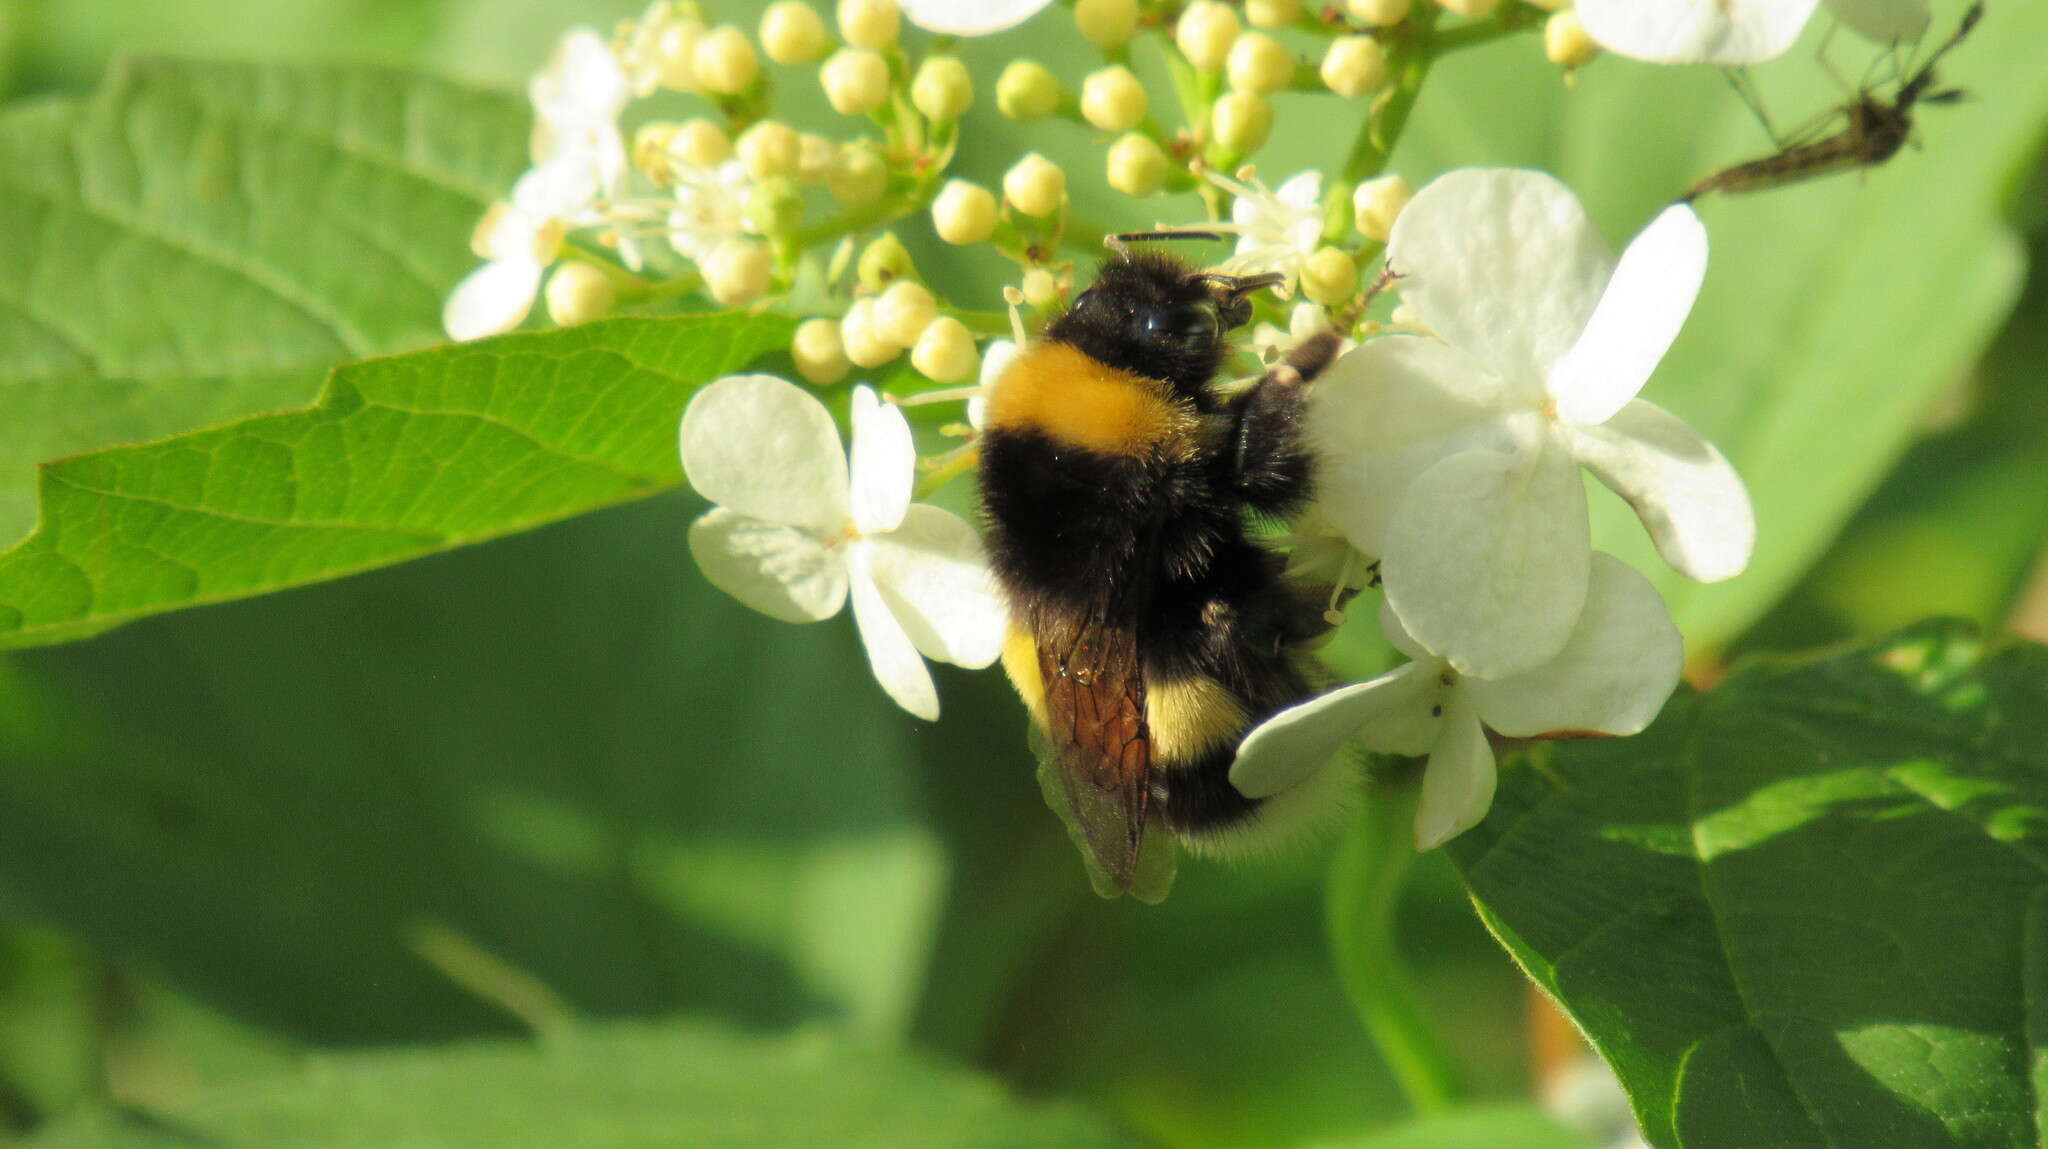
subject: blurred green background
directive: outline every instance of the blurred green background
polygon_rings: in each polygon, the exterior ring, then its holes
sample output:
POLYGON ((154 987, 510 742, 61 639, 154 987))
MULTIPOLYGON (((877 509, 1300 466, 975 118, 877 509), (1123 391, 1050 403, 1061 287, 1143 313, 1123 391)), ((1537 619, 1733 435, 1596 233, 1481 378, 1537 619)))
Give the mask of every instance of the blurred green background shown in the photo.
MULTIPOLYGON (((1189 1147, 1333 1142, 1398 1120, 1407 1106, 1352 1014, 1330 965, 1321 913, 1327 847, 1243 869, 1191 864, 1163 907, 1097 901, 1033 781, 1019 709, 998 675, 940 671, 946 721, 926 727, 888 707, 872 686, 850 625, 783 626, 750 614, 703 584, 682 543, 698 502, 679 494, 323 587, 150 620, 87 643, 10 656, 0 666, 0 1142, 91 1100, 156 1105, 281 1071, 312 1051, 508 1036, 577 1019, 694 1016, 767 1032, 826 1021, 866 1049, 906 1042, 996 1075, 1025 1093, 1083 1099, 1147 1141, 1189 1147)), ((1990 259, 1948 232, 1949 214, 2009 223, 2035 269, 2048 249, 2048 179, 2003 159, 1945 202, 1975 132, 2040 141, 2039 106, 1977 81, 1998 47, 1993 28, 1950 69, 1977 100, 1924 117, 1925 149, 1830 186, 1705 207, 1718 261, 1698 322, 1651 393, 1701 425, 1750 471, 1766 533, 1757 573, 1729 599, 1666 587, 1699 652, 1798 649, 1945 612, 2005 626, 2027 597, 2048 516, 2048 286, 1999 234, 1990 259), (1822 315, 1782 303, 1809 273, 1925 286, 1881 301, 1925 318, 1834 304, 1822 315), (1828 380, 1817 414, 1769 407, 1797 371, 1828 380), (1812 446, 1875 424, 1860 455, 1839 462, 1812 446), (1787 327, 1827 336, 1788 351, 1787 327)), ((566 25, 631 15, 601 0, 0 0, 0 88, 12 101, 87 93, 117 50, 240 59, 401 64, 516 91, 566 25)), ((1690 177, 1765 148, 1718 78, 1599 61, 1569 93, 1526 36, 1445 63, 1395 165, 1415 180, 1456 163, 1543 163, 1573 182, 1617 245, 1690 177)), ((1525 1097, 1532 1059, 1524 981, 1475 920, 1447 863, 1430 855, 1414 871, 1398 923, 1434 1018, 1481 1099, 1525 1097)), ((1082 208, 1111 227, 1188 220, 1192 202, 1116 203, 1101 186, 1099 145, 1069 126, 1008 126, 981 108, 961 166, 989 180, 1026 141, 1068 164, 1082 208)), ((1022 36, 963 48, 981 80, 1010 55, 1038 51, 1072 79, 1085 62, 1057 9, 1022 36)), ((1002 274, 994 260, 940 248, 906 227, 924 269, 964 297, 1002 274)), ((1329 154, 1329 139, 1297 132, 1259 157, 1273 178, 1329 154)), ((1837 100, 1800 48, 1778 112, 1837 100)), ((816 93, 791 83, 784 114, 827 123, 816 93)), ((1997 72, 2039 66, 2019 40, 1997 72)), ((1358 668, 1373 656, 1361 637, 1342 656, 1358 668)), ((1284 126, 1312 106, 1283 97, 1284 126)), ((713 8, 751 25, 752 6, 713 8)))

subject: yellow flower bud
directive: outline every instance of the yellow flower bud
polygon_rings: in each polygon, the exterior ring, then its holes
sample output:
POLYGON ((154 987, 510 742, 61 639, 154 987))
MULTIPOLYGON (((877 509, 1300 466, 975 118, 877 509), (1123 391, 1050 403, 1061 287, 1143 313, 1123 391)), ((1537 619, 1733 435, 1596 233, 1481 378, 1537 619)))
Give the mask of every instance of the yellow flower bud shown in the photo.
POLYGON ((1050 216, 1058 210, 1065 195, 1066 183, 1062 168, 1035 151, 1026 155, 1005 173, 1002 184, 1005 198, 1018 210, 1029 216, 1040 217, 1050 216))
POLYGON ((1353 17, 1369 25, 1382 28, 1397 25, 1407 18, 1412 6, 1412 0, 1348 0, 1346 8, 1353 17))
POLYGON ((1275 118, 1271 103, 1255 92, 1232 91, 1218 99, 1211 112, 1211 127, 1214 140, 1232 154, 1241 156, 1257 149, 1267 138, 1275 118))
POLYGON ((827 182, 836 159, 837 147, 834 141, 816 134, 805 133, 799 136, 799 157, 796 180, 799 185, 807 187, 823 186, 827 182))
POLYGON ((888 98, 889 73, 887 63, 878 52, 859 48, 842 48, 831 56, 820 70, 820 81, 829 101, 835 110, 844 115, 864 115, 880 107, 888 98))
POLYGON ((1292 83, 1295 69, 1294 57, 1277 41, 1262 33, 1252 32, 1241 35, 1233 44, 1226 60, 1226 73, 1230 86, 1238 90, 1257 93, 1265 93, 1284 89, 1292 83))
POLYGON ((916 340, 911 351, 911 361, 914 368, 935 382, 955 384, 972 378, 978 373, 979 357, 972 333, 959 320, 949 317, 939 317, 928 324, 916 340))
POLYGON ((1412 196, 1412 192, 1406 181, 1397 174, 1389 174, 1358 184, 1353 193, 1354 223, 1360 233, 1370 239, 1385 242, 1389 237, 1396 220, 1412 196))
POLYGON ((655 83, 675 91, 694 92, 700 86, 695 69, 695 51, 706 30, 700 21, 692 19, 671 19, 662 23, 654 37, 652 45, 655 83))
POLYGON ((1129 69, 1119 65, 1102 69, 1090 74, 1083 82, 1080 100, 1080 113, 1091 125, 1106 131, 1122 132, 1137 127, 1143 120, 1148 109, 1148 95, 1143 85, 1129 69))
POLYGON ((700 269, 712 298, 725 306, 741 306, 752 302, 765 294, 771 284, 773 261, 766 245, 742 239, 729 239, 719 243, 700 264, 700 269))
POLYGON ((902 351, 902 346, 884 337, 877 329, 875 321, 875 299, 863 297, 853 303, 841 321, 840 332, 845 355, 853 364, 865 368, 877 367, 895 358, 902 351))
POLYGON ((911 87, 912 102, 920 114, 933 121, 943 122, 958 119, 972 104, 973 86, 969 71, 961 60, 954 56, 936 55, 926 58, 917 71, 911 87))
POLYGON ((907 347, 915 344, 928 325, 938 317, 937 301, 928 289, 910 279, 897 279, 875 299, 873 318, 876 330, 883 337, 901 346, 907 347))
POLYGON ((734 146, 726 133, 720 126, 704 118, 693 118, 677 126, 668 146, 668 154, 671 160, 689 166, 704 168, 711 168, 731 158, 734 146))
POLYGON ((1035 61, 1017 60, 1009 64, 998 78, 996 93, 998 110, 1006 117, 1019 120, 1034 120, 1050 115, 1057 109, 1060 92, 1059 83, 1049 70, 1035 61))
POLYGON ((1083 36, 1100 49, 1111 51, 1121 48, 1134 37, 1139 12, 1137 0, 1077 0, 1073 16, 1083 36))
POLYGON ((1058 304, 1060 297, 1059 279, 1050 271, 1041 267, 1033 267, 1025 272, 1020 283, 1020 290, 1025 302, 1036 309, 1044 310, 1058 304))
POLYGON ((1375 37, 1359 35, 1338 37, 1330 43, 1320 68, 1320 75, 1324 83, 1333 91, 1348 98, 1356 98, 1377 89, 1384 84, 1386 76, 1386 59, 1384 49, 1375 37))
POLYGON ((1526 0, 1531 6, 1547 12, 1555 12, 1571 6, 1574 0, 1526 0))
POLYGON ((736 142, 735 152, 750 178, 758 181, 778 177, 792 177, 796 174, 801 157, 801 141, 795 129, 780 121, 762 120, 743 132, 736 142))
POLYGON ((1175 29, 1175 42, 1183 54, 1196 68, 1207 71, 1221 71, 1225 65, 1229 51, 1240 31, 1240 23, 1235 11, 1218 0, 1196 0, 1183 11, 1175 29))
POLYGON ((602 318, 611 312, 616 302, 616 292, 610 280, 603 272, 587 263, 571 262, 559 266, 550 277, 544 294, 550 319, 559 326, 568 327, 602 318))
POLYGON ((914 265, 909 252, 893 232, 885 231, 864 248, 858 257, 856 273, 858 282, 865 288, 878 292, 894 281, 914 273, 914 265))
POLYGON ((1289 27, 1299 21, 1303 12, 1302 0, 1246 0, 1245 9, 1247 22, 1256 27, 1269 29, 1289 27))
POLYGON ((1550 61, 1566 69, 1575 69, 1588 63, 1598 53, 1598 46, 1586 31, 1575 9, 1566 9, 1554 13, 1546 19, 1544 31, 1546 54, 1550 61))
POLYGON ((759 235, 770 236, 793 233, 801 222, 803 206, 801 194, 787 176, 749 183, 742 197, 742 221, 747 230, 759 235))
POLYGON ((773 62, 784 65, 808 64, 822 58, 830 44, 827 30, 819 13, 801 0, 779 0, 764 11, 759 30, 759 37, 763 50, 773 62))
POLYGON ((1107 182, 1116 190, 1130 196, 1146 196, 1158 191, 1163 186, 1170 169, 1170 160, 1156 141, 1141 133, 1129 133, 1118 139, 1109 149, 1107 167, 1107 182))
POLYGON ((1491 14, 1499 7, 1499 0, 1436 0, 1440 7, 1455 15, 1472 18, 1483 17, 1491 14))
POLYGON ((843 206, 858 207, 874 202, 886 192, 889 173, 885 161, 872 147, 856 143, 849 143, 839 148, 832 168, 826 178, 826 186, 833 198, 843 206))
POLYGON ((837 383, 847 376, 851 367, 841 338, 840 323, 829 318, 813 318, 800 324, 793 335, 791 353, 798 371, 807 382, 822 386, 837 383))
POLYGON ((1351 257, 1335 247, 1325 246, 1310 255, 1303 263, 1300 279, 1302 292, 1311 301, 1333 307, 1349 300, 1357 285, 1357 268, 1351 257))
POLYGON ((758 75, 759 63, 754 47, 736 26, 723 25, 706 34, 696 42, 692 58, 695 76, 699 84, 705 89, 715 93, 729 95, 740 93, 754 83, 758 75))
POLYGON ((998 218, 998 206, 995 197, 987 188, 959 179, 952 179, 942 188, 931 209, 935 231, 945 242, 962 245, 982 242, 993 234, 998 218))
POLYGON ((880 51, 895 46, 900 30, 900 16, 895 0, 840 0, 837 9, 837 21, 842 36, 846 42, 856 48, 880 51))
POLYGON ((631 153, 634 166, 658 181, 664 179, 672 160, 671 148, 681 126, 673 122, 655 121, 642 125, 634 134, 631 153))

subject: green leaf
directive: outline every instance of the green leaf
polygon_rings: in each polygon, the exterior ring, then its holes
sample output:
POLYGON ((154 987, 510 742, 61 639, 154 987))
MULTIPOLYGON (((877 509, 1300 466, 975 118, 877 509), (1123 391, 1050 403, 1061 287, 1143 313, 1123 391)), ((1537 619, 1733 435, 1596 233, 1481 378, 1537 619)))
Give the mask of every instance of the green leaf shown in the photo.
POLYGON ((989 1080, 915 1056, 874 1051, 818 1031, 766 1038, 708 1026, 621 1025, 580 1033, 538 1045, 490 1043, 323 1057, 295 1076, 257 1081, 200 1097, 186 1107, 141 1118, 97 1111, 63 1121, 31 1142, 38 1149, 103 1149, 201 1142, 221 1149, 293 1146, 309 1149, 468 1149, 479 1145, 499 1149, 639 1149, 651 1146, 689 1146, 693 1149, 944 1146, 954 1149, 1086 1149, 1130 1145, 1096 1118, 1067 1105, 1023 1104, 989 1080))
POLYGON ((466 243, 486 204, 503 196, 525 161, 525 111, 516 99, 387 69, 242 66, 135 59, 117 63, 91 99, 36 102, 0 114, 0 259, 11 272, 0 292, 0 403, 9 413, 9 433, 0 446, 0 542, 14 543, 33 523, 35 463, 306 403, 337 363, 439 343, 440 301, 475 261, 466 243))
POLYGON ((1508 1149, 1591 1149, 1591 1140, 1585 1135, 1566 1128, 1540 1110, 1528 1105, 1477 1106, 1454 1113, 1415 1120, 1405 1124, 1353 1137, 1315 1141, 1308 1149, 1508 1149))
POLYGON ((140 616, 282 589, 433 553, 660 491, 681 482, 674 435, 680 413, 696 387, 786 344, 792 323, 779 316, 623 320, 355 364, 335 373, 314 408, 47 464, 40 474, 41 522, 29 539, 0 558, 0 648, 79 638, 140 616))
POLYGON ((1703 697, 1680 697, 1652 729, 1635 739, 1563 744, 1506 773, 1491 817, 1452 845, 1453 856, 1494 933, 1593 1039, 1628 1088, 1646 1134, 1658 1146, 2009 1146, 2042 1141, 2036 1090, 2048 1037, 2048 742, 2048 647, 2013 647, 1979 661, 1978 643, 1957 624, 1927 624, 1876 644, 1804 662, 1752 665, 1703 697))

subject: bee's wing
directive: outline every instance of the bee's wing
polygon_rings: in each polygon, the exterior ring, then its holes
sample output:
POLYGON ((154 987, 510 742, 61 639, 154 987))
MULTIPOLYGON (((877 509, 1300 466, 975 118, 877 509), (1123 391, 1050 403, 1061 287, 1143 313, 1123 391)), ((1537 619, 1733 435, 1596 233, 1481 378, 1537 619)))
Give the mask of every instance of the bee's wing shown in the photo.
POLYGON ((1040 776, 1049 802, 1066 815, 1069 827, 1087 857, 1099 891, 1110 896, 1127 893, 1153 902, 1163 897, 1172 880, 1173 842, 1165 833, 1147 834, 1151 811, 1152 748, 1145 720, 1145 691, 1132 615, 1108 600, 1061 620, 1035 634, 1047 725, 1043 733, 1040 776))

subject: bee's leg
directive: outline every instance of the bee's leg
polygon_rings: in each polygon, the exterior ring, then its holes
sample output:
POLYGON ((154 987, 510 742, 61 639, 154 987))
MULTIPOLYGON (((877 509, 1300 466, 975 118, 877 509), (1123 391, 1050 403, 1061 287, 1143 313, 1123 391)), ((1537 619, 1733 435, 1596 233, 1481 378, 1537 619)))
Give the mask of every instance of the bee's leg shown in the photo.
POLYGON ((1234 434, 1234 481, 1240 498, 1260 512, 1282 516, 1300 508, 1311 492, 1311 459, 1303 439, 1302 422, 1305 410, 1304 384, 1319 375, 1335 357, 1342 345, 1338 335, 1325 331, 1302 342, 1285 359, 1268 370, 1238 404, 1234 434))

